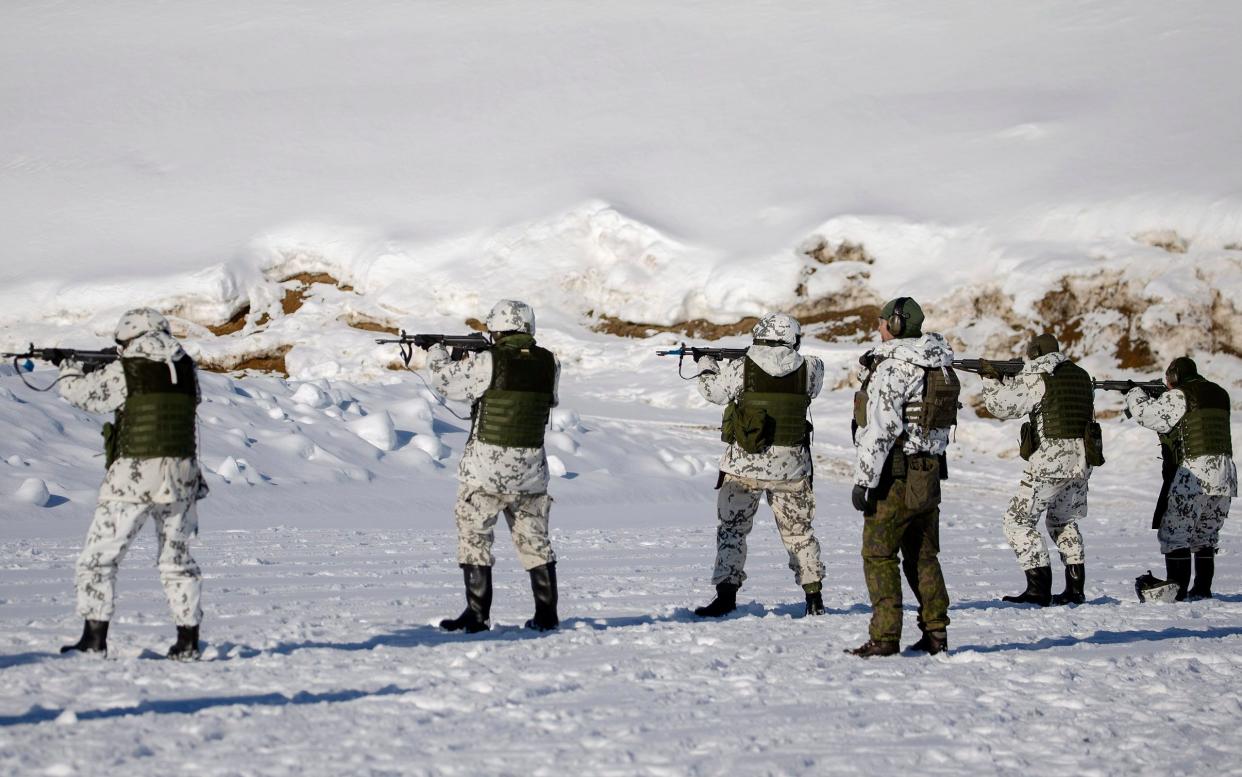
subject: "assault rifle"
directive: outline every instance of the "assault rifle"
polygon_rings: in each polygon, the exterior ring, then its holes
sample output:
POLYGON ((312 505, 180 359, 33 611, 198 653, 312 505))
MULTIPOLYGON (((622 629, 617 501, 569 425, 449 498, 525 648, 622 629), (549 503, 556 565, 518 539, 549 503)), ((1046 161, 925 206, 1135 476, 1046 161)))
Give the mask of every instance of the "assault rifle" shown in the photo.
POLYGON ((24 353, 2 353, 0 357, 12 359, 14 368, 24 384, 36 391, 48 391, 59 382, 59 378, 49 386, 41 389, 28 383, 23 373, 33 371, 33 360, 48 362, 58 367, 63 361, 73 361, 81 365, 83 373, 92 373, 119 359, 118 350, 115 346, 101 350, 82 350, 62 348, 38 348, 32 343, 24 353), (25 359, 25 364, 20 363, 25 359))
POLYGON ((1092 380, 1093 389, 1126 393, 1135 388, 1140 388, 1150 397, 1157 397, 1163 394, 1167 389, 1162 381, 1157 380, 1138 382, 1131 380, 1092 380))
POLYGON ((699 376, 685 376, 682 372, 684 358, 689 355, 695 363, 701 358, 709 356, 719 360, 733 360, 745 357, 747 353, 748 348, 708 348, 692 347, 682 343, 677 349, 661 350, 656 351, 656 356, 678 356, 678 375, 684 379, 689 380, 699 376))
POLYGON ((408 368, 415 348, 426 349, 438 344, 443 345, 450 350, 451 361, 459 361, 469 353, 489 350, 493 344, 481 333, 474 333, 467 335, 421 334, 408 335, 403 329, 398 338, 386 338, 376 339, 376 344, 398 344, 405 364, 408 368))
POLYGON ((999 373, 1002 378, 1016 376, 1021 371, 1026 362, 1020 359, 1004 360, 966 359, 958 359, 952 361, 952 368, 959 370, 979 374, 983 368, 985 362, 999 373))

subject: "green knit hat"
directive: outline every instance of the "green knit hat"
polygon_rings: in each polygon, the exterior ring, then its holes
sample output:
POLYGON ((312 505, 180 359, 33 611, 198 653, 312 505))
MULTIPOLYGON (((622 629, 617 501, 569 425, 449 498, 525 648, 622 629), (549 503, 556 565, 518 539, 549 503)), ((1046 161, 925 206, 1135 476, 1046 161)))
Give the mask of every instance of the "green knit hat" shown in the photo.
POLYGON ((901 338, 918 337, 922 335, 922 326, 925 319, 923 311, 919 305, 913 298, 905 297, 898 297, 886 303, 881 310, 881 318, 888 320, 892 319, 895 314, 899 315, 900 319, 904 324, 899 327, 894 327, 891 323, 889 330, 893 336, 901 338))

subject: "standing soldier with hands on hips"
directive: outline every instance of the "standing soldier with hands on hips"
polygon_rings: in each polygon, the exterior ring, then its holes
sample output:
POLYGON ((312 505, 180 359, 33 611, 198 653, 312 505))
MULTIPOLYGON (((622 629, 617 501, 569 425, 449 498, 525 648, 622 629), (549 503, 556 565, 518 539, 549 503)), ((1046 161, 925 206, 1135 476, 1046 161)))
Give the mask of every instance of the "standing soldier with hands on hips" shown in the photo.
POLYGON ((196 502, 208 493, 197 463, 196 410, 200 397, 195 365, 170 332, 169 322, 156 311, 145 307, 124 313, 115 331, 119 360, 88 374, 72 359, 60 365, 59 388, 62 397, 78 408, 93 413, 115 412, 114 422, 104 427, 107 468, 95 513, 76 571, 77 609, 86 621, 79 642, 62 647, 61 652, 106 653, 108 628, 114 612, 115 581, 119 565, 148 517, 154 520, 157 535, 159 576, 176 624, 177 639, 166 655, 180 661, 200 658, 201 571, 189 552, 189 540, 197 534, 196 502))
POLYGON ((1023 370, 1007 382, 991 364, 982 363, 979 375, 985 379, 983 397, 986 409, 1000 420, 1030 416, 1022 429, 1020 454, 1028 465, 1004 518, 1004 532, 1026 576, 1026 589, 1019 595, 1002 597, 1005 602, 1032 603, 1041 606, 1084 603, 1085 553, 1078 522, 1087 516, 1088 479, 1094 467, 1103 463, 1098 425, 1094 421, 1094 393, 1090 375, 1061 352, 1055 336, 1041 333, 1028 344, 1023 370), (1050 554, 1036 524, 1044 513, 1048 532, 1058 549, 1065 569, 1065 590, 1053 597, 1050 554))
POLYGON ((953 350, 940 334, 921 332, 925 315, 915 300, 901 296, 884 305, 878 327, 883 342, 860 359, 866 371, 862 389, 856 394, 854 422, 857 457, 852 495, 853 506, 864 515, 862 550, 865 578, 873 610, 867 642, 847 652, 863 658, 898 654, 902 623, 902 592, 897 556, 919 603, 919 625, 923 636, 909 649, 934 654, 948 650, 949 600, 938 558, 940 482, 946 475, 944 455, 956 417, 960 384, 952 368, 953 350))
POLYGON ((1219 533, 1230 508, 1230 499, 1237 496, 1237 471, 1233 460, 1230 420, 1230 397, 1224 388, 1200 376, 1196 363, 1188 356, 1172 360, 1164 376, 1168 391, 1154 399, 1141 388, 1133 388, 1126 394, 1126 413, 1144 427, 1159 433, 1171 479, 1167 484, 1167 506, 1153 517, 1161 551, 1165 558, 1168 581, 1177 585, 1176 600, 1210 598, 1219 533), (1194 585, 1190 588, 1193 556, 1194 585))
POLYGON ((494 530, 500 512, 504 512, 520 561, 529 574, 535 602, 535 616, 526 622, 527 628, 543 631, 558 628, 556 560, 547 532, 551 498, 547 492, 549 475, 544 438, 551 408, 558 404, 559 365, 553 353, 535 344, 535 313, 524 301, 500 300, 484 321, 493 341, 491 349, 466 354, 460 361, 453 361, 443 344, 429 347, 427 364, 434 389, 449 399, 472 403, 472 427, 459 465, 459 486, 455 514, 458 536, 458 560, 464 573, 467 607, 459 617, 442 621, 439 626, 450 631, 480 632, 490 627, 494 530))
POLYGON ((823 615, 822 584, 824 568, 812 526, 815 508, 808 408, 822 388, 824 369, 821 359, 800 355, 801 329, 798 321, 785 313, 767 314, 752 330, 753 342, 744 358, 719 363, 711 356, 700 357, 699 393, 710 402, 726 406, 721 436, 729 444, 719 464, 717 550, 713 579, 717 595, 711 603, 695 610, 696 615, 715 618, 736 610, 736 594, 746 577, 747 540, 761 498, 766 496, 788 554, 789 565, 805 595, 807 615, 823 615))

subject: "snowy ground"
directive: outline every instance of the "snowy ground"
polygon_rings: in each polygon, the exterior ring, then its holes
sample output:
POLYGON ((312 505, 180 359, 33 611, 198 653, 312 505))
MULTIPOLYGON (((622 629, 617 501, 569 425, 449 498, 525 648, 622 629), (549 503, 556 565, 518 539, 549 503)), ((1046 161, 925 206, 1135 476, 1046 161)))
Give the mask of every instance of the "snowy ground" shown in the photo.
MULTIPOLYGON (((272 379, 228 380, 208 376, 203 442, 213 493, 204 504, 197 554, 206 572, 206 661, 191 666, 158 661, 172 630, 157 584, 149 531, 124 567, 110 660, 60 658, 53 649, 76 632, 70 571, 90 514, 93 426, 57 402, 17 388, 0 413, 14 431, 8 468, 47 479, 54 506, 38 508, 7 497, 0 567, 0 771, 16 774, 78 774, 104 764, 131 774, 162 774, 191 764, 199 774, 830 774, 919 769, 928 773, 1103 774, 1237 772, 1241 748, 1232 733, 1242 718, 1242 572, 1232 560, 1240 537, 1234 523, 1226 528, 1215 600, 1177 606, 1134 602, 1133 578, 1159 559, 1148 523, 1155 468, 1151 439, 1119 421, 1107 425, 1110 446, 1140 462, 1139 478, 1106 466, 1093 479, 1092 516, 1087 523, 1089 603, 1079 607, 1041 611, 997 603, 1021 581, 998 524, 1007 491, 1017 480, 1011 427, 973 419, 963 425, 943 519, 943 561, 952 598, 951 657, 858 660, 841 652, 865 640, 868 611, 858 552, 861 519, 849 509, 842 430, 848 391, 820 399, 818 526, 828 568, 825 617, 807 621, 766 507, 755 530, 742 609, 722 622, 699 622, 688 609, 707 600, 713 545, 713 411, 686 405, 675 413, 569 381, 563 394, 597 410, 560 416, 553 449, 567 471, 552 484, 564 627, 552 635, 532 635, 519 627, 531 610, 529 590, 503 530, 498 539, 496 629, 470 638, 440 633, 432 624, 462 606, 451 524, 452 466, 464 433, 441 408, 428 425, 416 381, 372 388, 322 384, 318 392, 272 379), (358 414, 394 417, 395 450, 384 452, 358 436, 358 414), (422 436, 454 451, 441 465, 413 442, 422 436), (1004 459, 979 452, 998 434, 1004 459)), ((690 396, 666 367, 645 377, 674 399, 690 396)))

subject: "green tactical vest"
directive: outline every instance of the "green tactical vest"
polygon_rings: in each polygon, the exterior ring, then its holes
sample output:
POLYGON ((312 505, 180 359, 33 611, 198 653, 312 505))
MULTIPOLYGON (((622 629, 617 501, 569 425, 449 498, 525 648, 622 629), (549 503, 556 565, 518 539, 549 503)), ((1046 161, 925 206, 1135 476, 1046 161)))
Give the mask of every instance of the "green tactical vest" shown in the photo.
POLYGON ((194 363, 190 357, 184 356, 173 363, 178 380, 173 384, 168 363, 141 358, 121 358, 126 384, 127 396, 123 407, 115 413, 114 422, 104 429, 106 455, 108 467, 118 457, 141 459, 162 458, 192 458, 196 456, 196 411, 198 392, 194 363))
POLYGON ((1187 459, 1203 456, 1220 455, 1232 455, 1232 447, 1230 423, 1230 400, 1225 388, 1197 376, 1180 387, 1186 399, 1187 410, 1170 434, 1176 459, 1179 465, 1187 459))
POLYGON ((923 368, 924 382, 922 397, 919 401, 906 403, 903 412, 903 419, 921 429, 925 435, 933 429, 948 429, 957 425, 957 412, 960 406, 959 400, 961 389, 960 381, 955 371, 950 367, 942 368, 923 368))
POLYGON ((502 338, 491 350, 493 372, 490 386, 474 407, 476 438, 487 444, 515 448, 542 448, 554 395, 556 378, 556 362, 551 352, 536 345, 533 336, 519 334, 502 338))
POLYGON ((797 370, 783 376, 771 376, 748 356, 744 358, 742 391, 736 405, 727 406, 722 437, 726 442, 736 443, 749 453, 760 453, 772 446, 798 447, 810 445, 810 426, 806 418, 810 402, 808 394, 808 364, 805 359, 797 370), (754 440, 742 439, 743 429, 749 429, 754 440))
POLYGON ((1085 370, 1072 362, 1061 363, 1051 374, 1042 374, 1045 392, 1037 412, 1041 415, 1043 422, 1043 437, 1049 439, 1084 439, 1089 425, 1094 419, 1094 392, 1090 376, 1085 370))

